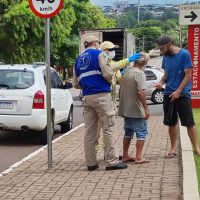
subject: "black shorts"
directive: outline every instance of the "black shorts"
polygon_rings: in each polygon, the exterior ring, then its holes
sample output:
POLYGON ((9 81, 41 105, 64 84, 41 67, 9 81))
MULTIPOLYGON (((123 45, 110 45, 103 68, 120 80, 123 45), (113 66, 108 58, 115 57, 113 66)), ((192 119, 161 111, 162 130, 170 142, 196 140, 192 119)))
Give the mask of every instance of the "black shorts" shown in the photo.
POLYGON ((187 97, 181 97, 177 99, 173 102, 171 102, 171 98, 170 97, 165 95, 164 98, 163 106, 164 112, 164 119, 163 123, 168 126, 172 126, 176 125, 178 120, 178 116, 179 116, 181 123, 182 126, 186 126, 189 127, 195 125, 194 118, 193 119, 192 104, 191 99, 187 97))

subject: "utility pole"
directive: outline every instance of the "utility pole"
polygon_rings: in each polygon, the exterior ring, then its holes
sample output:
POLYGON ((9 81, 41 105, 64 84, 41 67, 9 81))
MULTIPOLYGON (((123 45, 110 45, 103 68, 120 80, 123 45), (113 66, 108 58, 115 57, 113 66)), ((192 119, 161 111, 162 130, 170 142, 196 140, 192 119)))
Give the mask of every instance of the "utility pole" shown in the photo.
POLYGON ((140 20, 140 0, 138 0, 138 24, 140 20))
POLYGON ((144 39, 144 35, 143 34, 142 41, 142 51, 144 51, 144 47, 145 43, 144 39))
POLYGON ((179 45, 181 49, 182 47, 182 28, 183 27, 179 26, 179 45))

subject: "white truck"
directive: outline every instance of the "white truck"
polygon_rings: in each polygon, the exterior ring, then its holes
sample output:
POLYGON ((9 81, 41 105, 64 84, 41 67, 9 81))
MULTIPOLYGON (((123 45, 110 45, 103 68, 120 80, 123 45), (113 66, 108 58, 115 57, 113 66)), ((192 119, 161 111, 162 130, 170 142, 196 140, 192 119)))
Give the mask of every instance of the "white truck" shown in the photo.
POLYGON ((128 29, 122 28, 107 28, 103 29, 83 29, 79 31, 80 40, 79 47, 79 53, 82 53, 84 50, 85 49, 83 45, 84 38, 88 35, 93 35, 97 37, 101 41, 108 41, 112 42, 116 45, 119 45, 119 48, 116 49, 116 53, 115 60, 117 61, 128 57, 134 53, 135 53, 135 39, 133 35, 126 30, 128 29))

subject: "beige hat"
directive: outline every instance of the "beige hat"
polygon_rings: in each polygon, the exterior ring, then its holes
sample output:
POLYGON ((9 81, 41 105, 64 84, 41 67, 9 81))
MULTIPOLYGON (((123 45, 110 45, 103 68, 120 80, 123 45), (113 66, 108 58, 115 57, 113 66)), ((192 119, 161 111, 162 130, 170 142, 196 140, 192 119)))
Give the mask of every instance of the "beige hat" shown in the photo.
POLYGON ((119 45, 116 45, 109 41, 104 41, 101 45, 101 50, 109 49, 118 48, 119 48, 119 45))
POLYGON ((92 35, 87 35, 84 39, 84 43, 89 43, 94 41, 101 42, 96 36, 92 35))

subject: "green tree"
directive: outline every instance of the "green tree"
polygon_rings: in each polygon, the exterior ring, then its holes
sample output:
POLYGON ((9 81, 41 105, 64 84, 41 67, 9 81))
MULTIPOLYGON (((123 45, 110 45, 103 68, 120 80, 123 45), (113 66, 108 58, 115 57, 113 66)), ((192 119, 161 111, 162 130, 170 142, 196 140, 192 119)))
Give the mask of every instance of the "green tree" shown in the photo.
POLYGON ((163 22, 160 20, 155 20, 149 19, 151 20, 141 21, 139 22, 141 23, 136 24, 134 28, 145 27, 162 27, 163 22))
MULTIPOLYGON (((0 61, 7 63, 30 63, 34 61, 39 61, 44 60, 44 20, 34 15, 30 9, 27 0, 1 0, 0 5, 0 26, 1 30, 0 37, 0 61)), ((94 28, 111 27, 115 26, 114 20, 104 17, 103 13, 96 7, 89 3, 89 0, 65 0, 63 8, 60 13, 51 19, 50 27, 51 39, 51 53, 52 63, 60 63, 66 66, 71 65, 78 52, 78 30, 81 28, 94 28)))
MULTIPOLYGON (((137 21, 136 12, 134 11, 130 11, 123 13, 123 14, 116 17, 116 23, 117 27, 133 28, 137 23, 137 21)), ((115 16, 111 16, 114 18, 115 18, 115 16)))
POLYGON ((135 35, 136 39, 136 49, 139 51, 144 51, 148 52, 150 50, 155 47, 156 41, 159 36, 162 35, 163 31, 162 26, 162 22, 159 20, 145 20, 147 21, 142 21, 135 26, 132 30, 133 35, 135 35))
POLYGON ((28 4, 27 1, 18 1, 18 3, 11 3, 14 1, 7 1, 11 4, 5 2, 4 6, 4 10, 2 10, 3 15, 1 15, 0 22, 1 33, 0 36, 0 60, 6 62, 12 63, 19 62, 19 63, 28 62, 32 61, 35 57, 42 58, 45 56, 41 54, 41 46, 40 44, 42 40, 43 32, 43 25, 42 21, 38 18, 36 18, 28 8, 28 4), (37 40, 34 39, 37 38, 37 40))
POLYGON ((86 0, 87 1, 73 1, 71 4, 72 8, 74 9, 75 17, 74 17, 76 20, 71 27, 71 32, 68 38, 66 36, 61 46, 53 51, 51 58, 52 64, 58 64, 62 65, 66 67, 74 65, 73 64, 75 59, 79 52, 79 30, 82 29, 104 28, 109 27, 115 27, 115 21, 109 17, 105 17, 100 9, 90 3, 86 0))
POLYGON ((181 42, 183 47, 188 45, 187 44, 187 28, 178 26, 178 23, 176 19, 169 19, 165 21, 159 20, 150 20, 142 21, 135 26, 132 30, 133 33, 136 37, 136 45, 139 50, 142 50, 149 51, 150 49, 155 47, 157 38, 161 36, 162 35, 170 35, 178 46, 181 46, 181 42))
POLYGON ((132 30, 133 35, 136 37, 136 47, 137 51, 145 51, 147 52, 152 49, 155 48, 155 44, 157 39, 161 34, 162 33, 162 29, 160 27, 156 27, 154 26, 152 27, 142 27, 136 28, 132 30))
POLYGON ((178 22, 176 19, 169 19, 164 22, 166 23, 162 23, 162 28, 164 32, 167 32, 168 30, 172 30, 177 28, 178 22))
POLYGON ((176 11, 170 8, 166 8, 168 9, 164 9, 164 11, 161 17, 160 16, 160 20, 165 21, 169 19, 176 19, 177 21, 178 17, 178 13, 177 13, 173 11, 176 11))
POLYGON ((151 19, 155 19, 154 18, 152 14, 152 13, 147 10, 148 11, 143 11, 143 9, 140 13, 140 20, 143 21, 151 19))
POLYGON ((188 26, 179 26, 180 41, 181 45, 183 48, 187 48, 188 46, 188 26))

